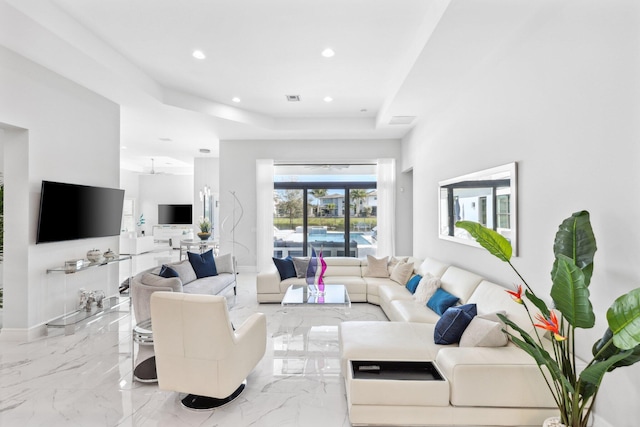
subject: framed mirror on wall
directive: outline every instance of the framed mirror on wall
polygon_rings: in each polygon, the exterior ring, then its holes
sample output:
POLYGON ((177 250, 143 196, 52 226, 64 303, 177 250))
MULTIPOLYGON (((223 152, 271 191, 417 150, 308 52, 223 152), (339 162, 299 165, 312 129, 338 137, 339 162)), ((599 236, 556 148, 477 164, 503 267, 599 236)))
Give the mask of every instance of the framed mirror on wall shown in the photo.
POLYGON ((475 221, 498 232, 510 241, 513 249, 513 256, 517 256, 517 164, 513 162, 508 164, 449 179, 439 182, 439 238, 473 246, 480 247, 473 238, 464 230, 455 227, 455 222, 460 220, 475 221))

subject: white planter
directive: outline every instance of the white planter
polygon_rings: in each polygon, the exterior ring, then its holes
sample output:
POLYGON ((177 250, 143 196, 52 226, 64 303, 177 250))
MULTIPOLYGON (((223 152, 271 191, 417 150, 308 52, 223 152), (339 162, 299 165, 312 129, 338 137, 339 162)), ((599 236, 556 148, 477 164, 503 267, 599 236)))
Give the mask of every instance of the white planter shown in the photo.
POLYGON ((543 427, 566 427, 565 425, 560 422, 560 417, 551 417, 546 419, 543 423, 543 427))

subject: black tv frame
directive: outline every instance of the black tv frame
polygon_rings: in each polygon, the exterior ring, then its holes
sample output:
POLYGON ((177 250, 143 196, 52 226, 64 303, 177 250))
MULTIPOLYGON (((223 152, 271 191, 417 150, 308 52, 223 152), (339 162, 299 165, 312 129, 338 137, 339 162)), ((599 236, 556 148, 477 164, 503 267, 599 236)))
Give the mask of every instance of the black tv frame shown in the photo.
POLYGON ((74 184, 42 180, 39 213, 37 229, 36 244, 115 236, 120 235, 122 223, 122 213, 125 191, 121 189, 74 184))

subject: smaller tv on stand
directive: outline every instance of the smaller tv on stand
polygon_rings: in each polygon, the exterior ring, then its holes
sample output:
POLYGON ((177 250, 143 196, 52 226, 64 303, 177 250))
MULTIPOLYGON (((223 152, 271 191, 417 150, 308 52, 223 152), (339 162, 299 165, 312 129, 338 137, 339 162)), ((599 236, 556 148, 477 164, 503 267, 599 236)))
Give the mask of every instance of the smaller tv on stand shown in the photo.
POLYGON ((158 225, 189 225, 193 224, 192 204, 158 204, 158 225))

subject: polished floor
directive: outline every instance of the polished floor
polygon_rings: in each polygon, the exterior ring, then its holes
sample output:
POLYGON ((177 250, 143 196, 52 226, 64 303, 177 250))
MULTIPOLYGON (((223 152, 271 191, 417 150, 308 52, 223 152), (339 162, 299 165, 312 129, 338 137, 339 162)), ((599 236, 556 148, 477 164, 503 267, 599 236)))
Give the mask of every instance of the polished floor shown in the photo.
MULTIPOLYGON (((226 406, 212 411, 197 412, 181 408, 179 393, 158 390, 157 385, 132 381, 132 358, 138 354, 138 347, 132 345, 133 320, 128 305, 120 311, 105 315, 85 324, 72 335, 65 336, 63 330, 51 329, 48 337, 27 343, 0 342, 0 427, 46 426, 51 427, 134 426, 138 427, 225 426, 233 427, 248 426, 313 426, 333 427, 350 426, 347 413, 344 385, 339 373, 338 324, 346 320, 387 320, 379 307, 364 303, 353 304, 351 309, 303 307, 283 308, 278 304, 257 304, 255 292, 255 274, 242 273, 238 277, 238 295, 227 295, 231 321, 238 326, 253 312, 264 312, 267 317, 267 354, 248 378, 247 388, 237 400, 226 406)), ((135 270, 139 271, 159 261, 159 257, 178 257, 177 251, 136 257, 135 270)))

